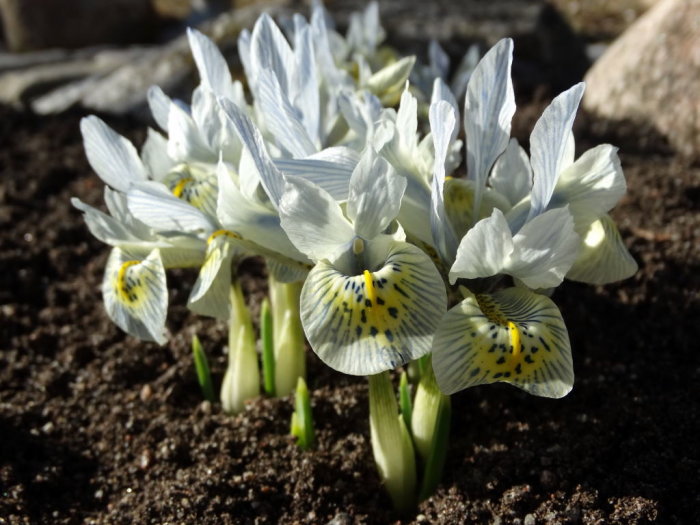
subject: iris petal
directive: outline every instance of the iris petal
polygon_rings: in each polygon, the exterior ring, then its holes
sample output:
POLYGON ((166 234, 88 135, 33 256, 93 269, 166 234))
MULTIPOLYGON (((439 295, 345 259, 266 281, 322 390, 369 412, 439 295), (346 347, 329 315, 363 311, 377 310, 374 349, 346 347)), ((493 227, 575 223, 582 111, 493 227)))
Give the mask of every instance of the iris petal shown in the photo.
POLYGON ((433 351, 433 367, 440 389, 448 395, 469 387, 501 381, 508 382, 534 395, 555 398, 563 397, 572 389, 574 377, 569 338, 564 322, 556 305, 548 298, 520 288, 509 288, 490 295, 470 295, 446 314, 436 332, 433 351))
POLYGON ((446 308, 446 296, 444 282, 430 260, 419 248, 397 241, 389 251, 384 263, 376 270, 357 275, 344 274, 325 260, 318 263, 311 271, 303 288, 301 298, 301 317, 303 326, 312 348, 326 364, 339 371, 354 375, 371 375, 403 364, 429 353, 434 331, 446 308))

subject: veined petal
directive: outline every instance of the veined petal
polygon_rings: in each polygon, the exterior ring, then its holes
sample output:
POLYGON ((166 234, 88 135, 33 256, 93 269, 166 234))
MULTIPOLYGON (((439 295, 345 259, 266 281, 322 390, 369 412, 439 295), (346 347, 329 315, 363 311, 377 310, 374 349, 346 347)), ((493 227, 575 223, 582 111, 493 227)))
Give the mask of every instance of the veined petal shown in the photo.
POLYGON ((489 180, 492 188, 508 199, 512 207, 519 202, 529 194, 532 184, 532 170, 529 159, 526 152, 518 143, 517 139, 511 138, 505 151, 496 161, 489 180))
MULTIPOLYGON (((258 72, 257 83, 257 101, 263 114, 265 126, 275 138, 279 144, 295 158, 302 158, 316 152, 318 148, 311 139, 304 124, 301 112, 293 107, 288 97, 284 92, 278 78, 268 69, 263 69, 258 72)), ((318 107, 313 111, 319 112, 318 107)))
POLYGON ((565 277, 569 279, 592 284, 605 284, 625 279, 635 274, 639 267, 627 249, 614 222, 608 215, 603 216, 589 225, 587 232, 583 235, 578 257, 565 277))
POLYGON ((153 250, 144 260, 142 256, 135 256, 118 248, 114 248, 109 257, 102 286, 102 292, 107 313, 114 323, 127 333, 143 340, 154 341, 160 344, 165 344, 164 328, 168 302, 165 272, 158 250, 153 250))
POLYGON ((251 156, 257 169, 261 183, 276 209, 284 190, 284 177, 274 165, 267 152, 264 141, 260 132, 255 126, 251 120, 242 110, 229 100, 219 99, 220 104, 226 115, 235 128, 251 156))
POLYGON ((257 78, 261 69, 266 68, 270 69, 278 80, 284 91, 288 92, 290 82, 295 63, 294 55, 288 42, 278 27, 267 13, 263 13, 256 22, 250 38, 250 64, 253 74, 247 78, 257 78))
POLYGON ((81 119, 80 126, 87 158, 91 166, 104 182, 115 189, 125 192, 132 183, 146 180, 146 172, 136 149, 130 141, 115 132, 100 119, 95 116, 89 116, 81 119))
POLYGON ((464 127, 466 135, 467 165, 468 179, 475 181, 474 216, 475 221, 488 175, 495 161, 507 147, 510 134, 511 122, 515 109, 515 101, 513 87, 510 73, 511 69, 513 44, 512 39, 504 39, 499 42, 484 56, 475 69, 469 81, 465 102, 464 127))
POLYGON ((567 168, 571 161, 571 132, 576 113, 585 88, 585 83, 579 83, 556 97, 544 111, 542 115, 535 125, 530 138, 531 160, 533 173, 532 202, 529 214, 528 220, 543 212, 547 208, 558 179, 563 169, 567 168))
POLYGON ((188 28, 187 34, 192 54, 198 69, 202 85, 215 94, 219 96, 228 96, 230 91, 232 80, 228 65, 217 46, 207 37, 195 29, 188 28))
POLYGON ((232 266, 234 257, 241 253, 236 249, 235 241, 238 237, 235 233, 225 230, 218 230, 207 239, 207 250, 206 257, 188 300, 188 308, 197 314, 209 316, 228 321, 230 317, 230 303, 229 298, 233 268, 232 266))
POLYGON ((311 142, 320 145, 320 105, 318 79, 317 80, 315 53, 313 45, 312 30, 301 15, 295 15, 295 22, 299 26, 295 33, 295 53, 296 66, 293 71, 293 79, 294 89, 291 100, 292 104, 299 112, 306 131, 311 142))
POLYGON ((326 260, 320 262, 311 270, 302 290, 301 299, 301 319, 307 337, 313 349, 326 364, 339 371, 353 375, 371 375, 404 364, 429 352, 434 330, 446 308, 446 296, 444 283, 432 262, 420 249, 405 243, 395 242, 383 265, 359 275, 347 275, 337 270, 326 260))
POLYGON ((345 218, 339 205, 328 193, 312 183, 301 178, 289 176, 286 180, 285 191, 280 201, 279 210, 282 226, 296 248, 313 260, 318 260, 331 257, 342 245, 351 241, 355 235, 354 231, 349 221, 345 218))
POLYGON ((513 238, 514 249, 503 268, 504 272, 518 278, 527 286, 533 289, 551 288, 559 285, 577 257, 579 247, 580 237, 575 233, 573 219, 567 207, 547 211, 528 222, 513 238))
POLYGON ((454 263, 449 274, 450 283, 454 283, 458 278, 465 278, 469 279, 492 276, 502 272, 508 258, 514 249, 513 238, 509 227, 501 211, 495 207, 491 216, 478 222, 462 239, 459 245, 454 263))
POLYGON ((336 200, 340 202, 347 200, 350 178, 357 163, 357 160, 354 165, 340 164, 324 160, 319 160, 315 158, 308 158, 304 159, 275 159, 274 164, 283 174, 301 177, 314 183, 326 191, 336 200))
POLYGON ((432 364, 438 384, 443 393, 448 395, 469 387, 501 381, 508 382, 534 395, 560 399, 572 389, 574 378, 569 338, 565 324, 557 307, 549 298, 520 288, 509 288, 490 295, 470 295, 445 315, 436 332, 433 345, 432 364))
POLYGON ((455 109, 448 101, 438 100, 431 104, 429 111, 429 118, 435 153, 431 194, 431 209, 430 218, 433 241, 442 259, 450 263, 454 260, 458 242, 453 228, 447 218, 444 199, 444 186, 446 174, 445 165, 450 145, 456 134, 457 113, 455 109))
POLYGON ((218 229, 215 220, 190 204, 170 193, 165 186, 159 183, 152 182, 150 183, 142 183, 132 188, 127 195, 128 208, 134 216, 155 230, 162 231, 185 232, 189 233, 210 232, 218 229))
POLYGON ((398 214, 407 183, 405 178, 398 176, 386 160, 378 156, 370 146, 365 151, 350 180, 347 208, 348 217, 352 220, 356 234, 366 239, 372 239, 385 229, 398 214))

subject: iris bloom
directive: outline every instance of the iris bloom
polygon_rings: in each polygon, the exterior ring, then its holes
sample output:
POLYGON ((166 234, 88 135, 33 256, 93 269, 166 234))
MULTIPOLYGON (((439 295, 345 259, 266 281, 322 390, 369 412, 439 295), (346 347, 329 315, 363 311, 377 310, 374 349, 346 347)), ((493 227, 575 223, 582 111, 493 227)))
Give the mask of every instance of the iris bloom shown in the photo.
POLYGON ((428 353, 436 326, 445 311, 446 297, 444 282, 428 256, 421 250, 405 242, 403 231, 395 223, 406 186, 405 179, 395 174, 389 164, 368 147, 352 176, 345 210, 326 192, 301 178, 287 177, 279 208, 282 224, 293 243, 316 263, 306 279, 301 296, 301 320, 310 345, 323 361, 336 370, 353 375, 370 375, 394 368, 428 353))

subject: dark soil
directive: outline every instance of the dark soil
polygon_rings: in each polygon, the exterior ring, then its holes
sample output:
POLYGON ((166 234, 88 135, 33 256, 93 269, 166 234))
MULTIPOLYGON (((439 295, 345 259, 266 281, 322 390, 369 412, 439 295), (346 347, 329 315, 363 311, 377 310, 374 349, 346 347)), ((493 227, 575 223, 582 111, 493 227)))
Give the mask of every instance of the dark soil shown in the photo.
MULTIPOLYGON (((85 160, 78 128, 79 115, 41 118, 4 109, 0 111, 0 444, 0 524, 113 524, 344 523, 700 523, 700 496, 698 323, 700 319, 700 168, 673 155, 659 140, 631 126, 597 123, 581 115, 577 125, 579 151, 606 140, 619 145, 630 191, 613 213, 641 271, 623 283, 595 288, 566 282, 555 294, 571 334, 577 381, 572 394, 559 401, 535 398, 507 385, 480 386, 454 396, 452 436, 444 478, 435 495, 408 516, 396 516, 376 474, 369 447, 366 381, 333 373, 309 353, 309 377, 318 441, 315 451, 301 452, 288 435, 291 399, 257 399, 235 418, 223 415, 218 405, 201 401, 188 345, 193 332, 200 334, 219 382, 224 369, 225 326, 189 314, 184 305, 196 274, 182 271, 170 274, 170 340, 163 348, 127 337, 106 318, 99 289, 108 249, 90 236, 79 212, 68 204, 72 195, 94 205, 102 202, 102 185, 85 160)), ((255 309, 266 288, 264 271, 256 260, 243 266, 245 289, 255 309)), ((520 109, 514 130, 524 140, 543 105, 536 101, 520 109)), ((110 124, 137 140, 144 135, 138 124, 109 117, 110 124)))

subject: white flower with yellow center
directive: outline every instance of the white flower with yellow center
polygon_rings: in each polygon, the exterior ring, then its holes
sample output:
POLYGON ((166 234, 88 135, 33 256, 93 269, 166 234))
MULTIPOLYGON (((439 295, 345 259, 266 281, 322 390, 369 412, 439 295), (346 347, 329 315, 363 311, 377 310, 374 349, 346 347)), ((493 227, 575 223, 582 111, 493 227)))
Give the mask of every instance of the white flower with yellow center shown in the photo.
POLYGON ((300 178, 288 177, 279 207, 283 227, 296 247, 316 262, 303 287, 301 297, 301 319, 307 337, 313 349, 326 364, 339 371, 354 375, 372 375, 406 363, 429 352, 434 330, 446 308, 446 295, 444 282, 428 256, 415 246, 403 242, 403 233, 395 223, 406 185, 405 179, 396 175, 389 164, 368 147, 351 178, 349 195, 344 214, 340 205, 324 190, 300 178))

